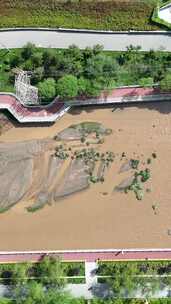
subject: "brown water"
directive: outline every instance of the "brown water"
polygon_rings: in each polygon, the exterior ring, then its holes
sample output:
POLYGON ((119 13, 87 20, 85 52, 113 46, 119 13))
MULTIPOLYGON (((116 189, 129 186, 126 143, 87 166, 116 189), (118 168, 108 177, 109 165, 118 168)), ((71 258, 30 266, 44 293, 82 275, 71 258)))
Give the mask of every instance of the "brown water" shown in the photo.
POLYGON ((171 113, 171 103, 158 103, 155 107, 151 105, 142 108, 130 107, 123 110, 119 109, 114 112, 109 109, 97 109, 67 114, 53 125, 49 127, 14 127, 0 137, 0 141, 19 141, 29 139, 50 137, 70 125, 84 121, 97 121, 103 123, 106 127, 113 128, 113 134, 105 138, 104 150, 115 151, 116 159, 107 173, 105 183, 93 185, 87 190, 64 199, 52 206, 48 206, 43 209, 32 214, 25 211, 26 202, 20 203, 9 211, 0 215, 0 250, 76 249, 109 248, 146 248, 171 247, 171 238, 168 234, 168 229, 171 229, 171 113), (137 201, 133 193, 124 194, 113 192, 113 188, 121 182, 125 177, 130 176, 129 172, 117 174, 121 165, 120 156, 124 151, 128 158, 138 156, 141 161, 146 161, 154 151, 158 154, 150 166, 152 175, 151 180, 147 182, 147 187, 151 189, 151 193, 145 193, 143 201, 137 201), (155 215, 152 207, 154 203, 157 207, 157 215, 155 215))

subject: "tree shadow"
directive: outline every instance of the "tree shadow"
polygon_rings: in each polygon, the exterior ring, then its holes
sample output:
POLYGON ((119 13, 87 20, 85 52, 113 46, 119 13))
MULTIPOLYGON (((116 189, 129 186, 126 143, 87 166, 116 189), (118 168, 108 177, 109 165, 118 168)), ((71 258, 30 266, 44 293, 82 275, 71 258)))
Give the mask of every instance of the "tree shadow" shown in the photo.
POLYGON ((110 289, 108 284, 104 283, 103 284, 101 283, 96 283, 98 284, 94 284, 91 289, 91 292, 94 297, 98 298, 109 299, 113 297, 113 293, 110 289))
POLYGON ((106 105, 89 105, 85 106, 73 107, 69 112, 70 114, 74 116, 79 115, 84 111, 87 113, 92 113, 97 110, 100 109, 111 109, 112 111, 113 112, 118 109, 120 110, 124 110, 128 108, 136 107, 138 109, 147 109, 152 111, 156 111, 162 114, 167 114, 171 113, 171 101, 158 101, 152 102, 148 101, 139 103, 138 100, 134 102, 125 103, 123 99, 123 102, 118 104, 119 103, 115 103, 106 105))
POLYGON ((138 104, 137 107, 137 108, 141 109, 145 109, 145 108, 149 110, 158 111, 159 113, 166 114, 170 114, 171 112, 171 101, 169 102, 170 101, 166 101, 160 102, 162 101, 157 101, 155 102, 147 102, 142 104, 138 104))
MULTIPOLYGON (((121 109, 123 109, 129 107, 136 107, 139 109, 145 109, 157 111, 163 114, 169 114, 171 111, 171 99, 169 102, 168 100, 166 101, 157 100, 153 101, 139 101, 139 96, 134 93, 136 93, 136 89, 129 93, 124 95, 122 99, 121 109), (130 100, 128 104, 128 98, 130 97, 132 96, 134 97, 134 101, 132 103, 130 100)), ((157 88, 155 89, 156 93, 160 93, 160 90, 157 88)), ((117 104, 114 105, 117 107, 117 104)), ((147 94, 144 95, 148 95, 148 92, 147 94)))
MULTIPOLYGON (((79 115, 83 112, 89 113, 93 113, 95 111, 99 109, 111 109, 111 110, 113 109, 115 105, 113 104, 101 104, 97 105, 94 105, 74 106, 69 110, 69 114, 73 115, 74 116, 79 115)), ((117 108, 121 107, 122 109, 122 105, 120 103, 119 107, 117 104, 116 106, 117 108)))

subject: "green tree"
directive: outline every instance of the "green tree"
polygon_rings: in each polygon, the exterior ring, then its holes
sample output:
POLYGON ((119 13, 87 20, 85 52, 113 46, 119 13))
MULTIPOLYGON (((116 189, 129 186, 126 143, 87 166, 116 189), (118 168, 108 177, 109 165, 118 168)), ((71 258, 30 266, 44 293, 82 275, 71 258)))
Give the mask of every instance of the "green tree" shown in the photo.
POLYGON ((43 81, 44 82, 39 82, 38 85, 39 95, 43 100, 48 101, 53 98, 55 97, 56 93, 56 83, 54 79, 52 78, 48 78, 43 81))
POLYGON ((143 87, 149 86, 152 87, 154 83, 154 82, 152 77, 149 77, 145 78, 141 78, 139 81, 139 85, 143 87))
POLYGON ((28 272, 30 268, 31 267, 29 263, 18 263, 14 264, 5 264, 1 266, 1 271, 0 269, 1 275, 2 280, 3 278, 3 284, 13 285, 15 286, 20 285, 27 282, 28 278, 28 272))
POLYGON ((85 304, 85 300, 83 299, 77 299, 72 297, 69 293, 62 291, 60 291, 60 292, 53 289, 52 289, 47 292, 45 300, 45 304, 85 304))
POLYGON ((87 80, 86 89, 85 93, 86 93, 87 96, 92 96, 96 97, 96 96, 100 95, 100 93, 102 89, 101 84, 99 82, 95 81, 91 80, 93 81, 87 80))
POLYGON ((162 91, 170 91, 171 89, 171 73, 167 73, 164 78, 160 81, 160 87, 162 91))
POLYGON ((145 277, 147 278, 140 277, 137 285, 138 289, 140 289, 143 295, 143 297, 147 298, 151 298, 154 294, 154 293, 160 289, 160 278, 156 277, 151 277, 149 278, 145 277))
POLYGON ((31 60, 34 68, 39 67, 43 66, 42 65, 42 59, 43 55, 42 52, 38 51, 39 52, 34 52, 31 56, 31 60))
POLYGON ((26 60, 30 58, 32 55, 33 57, 33 55, 35 51, 35 45, 31 43, 27 43, 22 50, 21 55, 24 60, 26 60))
POLYGON ((34 69, 34 72, 32 78, 32 83, 35 84, 36 84, 42 80, 44 76, 44 70, 43 66, 39 66, 41 67, 36 67, 38 68, 34 69))
POLYGON ((110 56, 108 56, 103 54, 99 54, 89 59, 88 58, 86 65, 84 73, 86 78, 87 78, 93 81, 100 83, 102 88, 108 87, 109 84, 111 80, 112 79, 116 78, 117 73, 118 69, 118 65, 115 59, 110 56))
POLYGON ((7 298, 1 298, 0 300, 0 304, 14 304, 13 300, 11 300, 7 298))
POLYGON ((23 286, 16 286, 18 287, 13 290, 13 298, 15 299, 15 303, 18 304, 44 304, 46 303, 45 299, 46 293, 45 295, 45 290, 42 284, 35 282, 37 281, 33 281, 28 283, 23 286))
POLYGON ((70 45, 69 48, 64 51, 64 56, 69 56, 70 58, 74 58, 74 60, 79 61, 81 61, 83 57, 83 54, 81 50, 77 46, 73 44, 74 45, 70 45))
POLYGON ((66 75, 64 76, 58 80, 56 88, 57 89, 57 93, 60 97, 65 99, 66 98, 72 98, 76 96, 77 96, 78 92, 78 82, 76 77, 72 75, 66 75))
POLYGON ((82 77, 81 76, 78 80, 78 91, 79 95, 84 94, 86 92, 87 82, 88 82, 87 79, 86 79, 82 77))
POLYGON ((57 79, 59 72, 61 66, 62 71, 63 69, 63 64, 62 66, 63 58, 63 52, 58 50, 58 51, 54 49, 48 49, 43 52, 42 61, 46 77, 52 77, 56 79, 57 79))
POLYGON ((64 271, 63 266, 61 260, 56 258, 50 257, 45 257, 38 265, 37 263, 36 272, 38 277, 39 282, 43 284, 44 285, 52 287, 59 288, 63 287, 65 284, 65 279, 61 278, 64 276, 64 271))
POLYGON ((94 45, 93 48, 93 53, 96 55, 102 53, 103 49, 103 45, 97 44, 98 45, 94 45))
POLYGON ((138 268, 136 263, 131 263, 127 262, 127 263, 122 262, 118 263, 117 262, 108 265, 104 267, 102 266, 101 270, 103 274, 111 275, 112 276, 107 279, 107 282, 112 291, 113 291, 114 295, 120 298, 124 297, 125 293, 127 292, 129 293, 137 288, 137 284, 139 280, 139 278, 135 275, 139 274, 138 268))
POLYGON ((68 74, 68 75, 79 76, 82 74, 83 70, 82 64, 81 61, 77 60, 77 62, 75 59, 68 56, 66 56, 61 63, 62 69, 60 72, 60 75, 61 73, 63 77, 64 76, 68 74))

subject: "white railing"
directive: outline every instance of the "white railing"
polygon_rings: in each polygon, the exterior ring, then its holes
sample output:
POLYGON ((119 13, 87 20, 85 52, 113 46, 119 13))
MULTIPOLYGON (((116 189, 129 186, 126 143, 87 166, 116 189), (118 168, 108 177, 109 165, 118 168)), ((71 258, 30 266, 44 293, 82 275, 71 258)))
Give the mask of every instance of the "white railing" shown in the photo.
POLYGON ((145 248, 139 249, 141 248, 135 248, 130 249, 124 248, 121 248, 117 249, 75 249, 69 250, 71 249, 63 250, 44 250, 26 251, 0 251, 0 255, 7 255, 5 254, 13 255, 13 254, 17 255, 24 254, 22 255, 29 254, 59 254, 72 253, 70 254, 77 253, 75 254, 84 253, 115 253, 120 252, 127 253, 139 253, 143 252, 148 253, 153 252, 151 253, 164 252, 171 252, 171 248, 151 248, 149 249, 145 248))

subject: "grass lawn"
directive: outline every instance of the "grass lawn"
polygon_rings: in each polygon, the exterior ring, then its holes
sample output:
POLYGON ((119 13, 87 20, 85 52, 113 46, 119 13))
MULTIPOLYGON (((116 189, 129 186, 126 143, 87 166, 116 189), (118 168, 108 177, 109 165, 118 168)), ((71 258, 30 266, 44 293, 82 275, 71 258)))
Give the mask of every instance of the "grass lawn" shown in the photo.
POLYGON ((47 27, 80 28, 106 30, 128 30, 132 29, 137 30, 159 30, 161 27, 151 21, 151 17, 156 4, 157 0, 132 1, 128 0, 124 1, 112 0, 102 1, 104 0, 86 1, 74 1, 70 0, 66 1, 52 0, 41 1, 35 0, 36 1, 22 0, 0 0, 0 27, 40 27, 38 26, 47 27))

